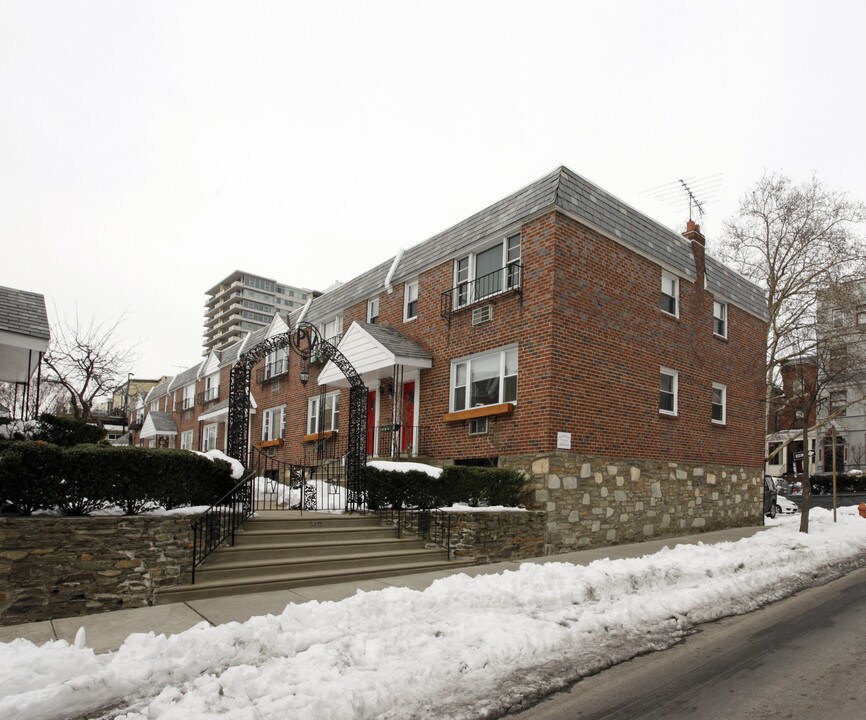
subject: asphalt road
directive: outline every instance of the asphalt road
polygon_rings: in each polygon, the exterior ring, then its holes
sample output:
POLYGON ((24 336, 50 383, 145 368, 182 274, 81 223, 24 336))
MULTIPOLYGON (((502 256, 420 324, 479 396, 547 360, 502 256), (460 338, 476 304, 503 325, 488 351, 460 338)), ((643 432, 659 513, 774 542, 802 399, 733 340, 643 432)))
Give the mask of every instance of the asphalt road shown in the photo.
POLYGON ((863 630, 866 613, 866 567, 820 587, 813 588, 749 614, 703 625, 697 633, 671 649, 639 657, 576 683, 570 689, 551 696, 532 707, 507 717, 523 720, 732 720, 759 718, 763 720, 863 720, 866 716, 866 683, 862 680, 866 659, 866 634, 863 630))
MULTIPOLYGON (((862 501, 866 501, 866 493, 847 493, 843 494, 837 494, 837 507, 853 505, 857 505, 862 501)), ((811 494, 810 507, 820 507, 828 509, 832 509, 833 505, 833 497, 832 493, 819 495, 811 494)), ((794 495, 789 495, 785 497, 795 502, 801 509, 802 505, 802 496, 794 495)), ((866 717, 866 711, 863 716, 866 717)))

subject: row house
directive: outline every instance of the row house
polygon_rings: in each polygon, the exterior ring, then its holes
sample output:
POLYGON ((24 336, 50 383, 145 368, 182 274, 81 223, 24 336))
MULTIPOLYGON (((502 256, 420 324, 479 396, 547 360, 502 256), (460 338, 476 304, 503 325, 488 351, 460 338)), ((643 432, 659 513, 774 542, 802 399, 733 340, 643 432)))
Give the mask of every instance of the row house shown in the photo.
MULTIPOLYGON (((455 226, 388 259, 259 331, 263 338, 302 320, 312 323, 349 360, 368 388, 367 455, 380 457, 413 456, 446 463, 516 467, 527 473, 527 504, 549 511, 549 542, 556 549, 754 522, 759 518, 764 456, 763 362, 767 312, 761 289, 705 254, 705 238, 692 220, 683 236, 664 227, 563 166, 455 226)), ((348 426, 348 382, 336 365, 313 357, 308 367, 290 353, 278 352, 253 370, 250 435, 253 450, 287 461, 319 456, 339 458, 348 426)), ((226 384, 230 357, 209 357, 195 373, 196 383, 220 370, 219 385, 226 384)), ((191 444, 203 448, 202 407, 198 406, 191 444)), ((261 340, 250 336, 225 352, 238 356, 261 340)), ((178 382, 164 389, 177 392, 178 382)))

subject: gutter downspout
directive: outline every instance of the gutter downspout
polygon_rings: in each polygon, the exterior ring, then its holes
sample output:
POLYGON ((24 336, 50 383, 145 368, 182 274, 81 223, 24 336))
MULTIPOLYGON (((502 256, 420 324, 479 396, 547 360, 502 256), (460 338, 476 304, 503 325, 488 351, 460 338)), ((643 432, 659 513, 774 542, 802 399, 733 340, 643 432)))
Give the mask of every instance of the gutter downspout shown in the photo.
POLYGON ((392 279, 405 252, 403 248, 399 248, 391 267, 385 279, 384 284, 385 290, 390 295, 393 291, 393 287, 391 283, 392 279))

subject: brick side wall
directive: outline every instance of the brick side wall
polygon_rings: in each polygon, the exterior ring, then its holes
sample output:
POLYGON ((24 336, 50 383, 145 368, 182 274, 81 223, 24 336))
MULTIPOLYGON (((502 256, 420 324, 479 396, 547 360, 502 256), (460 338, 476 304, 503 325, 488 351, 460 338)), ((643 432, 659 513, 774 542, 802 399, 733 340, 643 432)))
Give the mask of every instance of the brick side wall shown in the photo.
POLYGON ((0 624, 7 625, 151 605, 156 589, 182 583, 188 577, 191 553, 190 518, 178 517, 36 517, 0 517, 0 624))

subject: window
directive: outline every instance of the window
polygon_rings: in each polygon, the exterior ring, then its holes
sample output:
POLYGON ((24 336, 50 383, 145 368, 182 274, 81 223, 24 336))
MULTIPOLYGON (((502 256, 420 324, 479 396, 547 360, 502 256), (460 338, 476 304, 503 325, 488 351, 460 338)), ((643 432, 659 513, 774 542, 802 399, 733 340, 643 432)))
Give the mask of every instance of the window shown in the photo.
POLYGON ((189 430, 181 433, 181 449, 192 450, 193 444, 193 430, 189 430))
POLYGON ((456 291, 454 298, 455 307, 459 308, 471 303, 502 291, 519 287, 521 282, 520 271, 521 237, 519 233, 507 237, 493 246, 476 253, 471 253, 455 260, 454 281, 456 291))
POLYGON ((194 398, 195 384, 189 384, 183 388, 183 402, 182 409, 186 410, 192 408, 194 405, 194 398))
POLYGON ((678 317, 678 291, 679 279, 675 276, 665 271, 662 271, 662 289, 661 308, 664 312, 678 317))
POLYGON ((839 390, 831 391, 829 395, 829 401, 830 405, 829 410, 832 413, 839 415, 846 415, 847 397, 847 391, 843 389, 839 390))
POLYGON ((206 377, 205 382, 204 401, 207 402, 218 399, 219 395, 219 373, 215 373, 206 377))
POLYGON ((659 412, 664 414, 677 415, 677 409, 678 375, 677 371, 665 368, 661 368, 660 373, 659 400, 659 412))
POLYGON ((405 284, 404 289, 404 322, 417 318, 418 312, 419 280, 413 280, 405 284))
POLYGON ((160 401, 156 400, 150 403, 150 411, 153 412, 157 412, 159 409, 159 402, 160 401))
POLYGON ((712 388, 712 422, 719 424, 726 424, 726 386, 721 384, 713 383, 712 388))
POLYGON ((325 395, 324 406, 324 412, 320 414, 320 396, 309 398, 308 403, 308 412, 307 433, 312 434, 334 430, 338 430, 339 426, 339 391, 325 395))
POLYGON ((721 337, 726 337, 727 331, 727 304, 718 301, 714 301, 713 308, 713 330, 715 334, 721 337))
POLYGON ((834 328, 839 328, 845 326, 845 316, 844 312, 840 309, 833 309, 832 314, 832 323, 834 328))
POLYGON ((338 343, 342 336, 343 328, 343 319, 342 315, 338 315, 330 320, 321 324, 319 328, 322 339, 334 344, 338 343))
POLYGON ((368 300, 367 315, 367 322, 371 324, 378 324, 379 320, 379 297, 368 300))
POLYGON ((262 441, 268 441, 284 437, 285 431, 285 406, 268 409, 263 414, 262 441))
POLYGON ((517 401, 518 352, 517 346, 478 355, 451 362, 451 412, 477 407, 517 401))
POLYGON ((866 325, 866 305, 860 305, 857 309, 857 313, 856 317, 858 325, 866 325))
POLYGON ((268 379, 285 374, 288 370, 288 354, 286 349, 279 349, 266 356, 263 378, 268 379))
POLYGON ((205 452, 216 449, 217 445, 217 424, 205 425, 203 431, 202 450, 205 452))

